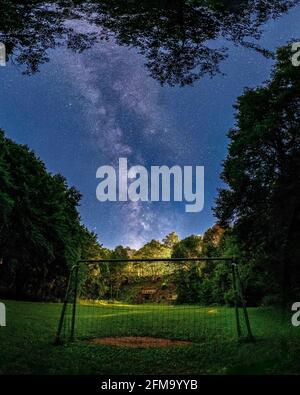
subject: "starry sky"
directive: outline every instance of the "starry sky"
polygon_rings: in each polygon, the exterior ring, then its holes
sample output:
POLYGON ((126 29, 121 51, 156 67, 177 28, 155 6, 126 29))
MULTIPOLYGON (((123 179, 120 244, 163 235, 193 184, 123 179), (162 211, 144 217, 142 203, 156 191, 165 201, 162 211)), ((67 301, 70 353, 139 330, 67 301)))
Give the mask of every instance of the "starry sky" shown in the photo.
MULTIPOLYGON (((216 222, 211 209, 217 194, 217 188, 222 186, 219 176, 228 145, 227 132, 234 124, 234 103, 245 87, 255 87, 268 79, 274 61, 266 58, 252 50, 234 46, 226 42, 229 52, 229 58, 221 64, 224 74, 211 78, 206 77, 186 88, 163 86, 149 76, 142 56, 134 49, 118 46, 112 39, 80 54, 61 48, 49 52, 50 62, 40 67, 40 73, 30 76, 22 75, 20 68, 15 65, 0 68, 0 127, 5 130, 7 136, 19 143, 27 144, 45 163, 50 172, 64 174, 70 186, 76 186, 83 195, 81 204, 79 208, 83 224, 98 234, 99 241, 109 248, 122 244, 137 248, 154 238, 161 239, 173 230, 182 238, 194 234, 201 234, 216 222), (153 165, 205 166, 205 207, 201 213, 185 213, 185 202, 135 202, 110 202, 100 203, 96 198, 96 171, 99 166, 116 164, 119 157, 127 157, 130 165, 143 165, 148 168, 153 165)), ((278 19, 268 21, 263 27, 264 32, 259 44, 272 50, 299 36, 300 5, 278 19)), ((215 44, 222 46, 222 41, 215 44)))

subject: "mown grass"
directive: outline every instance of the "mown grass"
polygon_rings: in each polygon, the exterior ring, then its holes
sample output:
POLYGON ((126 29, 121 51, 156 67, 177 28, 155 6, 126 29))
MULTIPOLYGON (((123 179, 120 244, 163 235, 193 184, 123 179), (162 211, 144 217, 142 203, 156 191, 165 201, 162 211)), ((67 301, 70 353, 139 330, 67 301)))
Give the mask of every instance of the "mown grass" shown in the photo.
MULTIPOLYGON (((1 347, 0 374, 159 374, 300 374, 300 328, 294 328, 287 322, 283 322, 280 315, 269 309, 249 309, 250 320, 256 339, 255 343, 241 342, 236 341, 234 311, 228 308, 184 306, 168 307, 145 305, 141 306, 123 305, 82 305, 78 307, 77 332, 79 341, 55 347, 53 341, 61 309, 61 304, 49 304, 7 301, 7 328, 0 328, 0 341, 1 347), (84 338, 98 336, 124 336, 131 335, 165 337, 175 339, 191 339, 193 343, 187 347, 152 349, 131 349, 89 344, 84 338)), ((69 326, 65 326, 66 336, 69 326)))

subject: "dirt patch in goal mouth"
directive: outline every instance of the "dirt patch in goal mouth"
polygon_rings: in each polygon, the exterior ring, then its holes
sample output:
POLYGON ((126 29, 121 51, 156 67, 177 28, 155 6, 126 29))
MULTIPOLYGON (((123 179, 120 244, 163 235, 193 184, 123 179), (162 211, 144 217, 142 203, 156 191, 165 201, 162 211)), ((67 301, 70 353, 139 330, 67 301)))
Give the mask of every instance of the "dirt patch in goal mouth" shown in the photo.
POLYGON ((90 344, 107 345, 122 347, 141 348, 160 348, 167 347, 188 346, 192 344, 192 343, 188 341, 183 341, 167 339, 160 338, 146 337, 105 337, 103 338, 96 338, 89 341, 90 344))

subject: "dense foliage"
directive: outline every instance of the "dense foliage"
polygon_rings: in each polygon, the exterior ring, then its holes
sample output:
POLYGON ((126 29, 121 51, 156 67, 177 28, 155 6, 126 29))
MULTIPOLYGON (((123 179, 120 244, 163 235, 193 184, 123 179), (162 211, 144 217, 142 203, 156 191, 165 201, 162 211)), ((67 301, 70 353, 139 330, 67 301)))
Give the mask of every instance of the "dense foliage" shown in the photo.
POLYGON ((233 226, 234 233, 241 248, 249 257, 248 270, 252 277, 247 290, 254 302, 258 303, 266 296, 270 299, 283 301, 295 298, 299 293, 300 274, 299 265, 300 251, 299 246, 300 230, 299 226, 300 216, 300 69, 292 65, 290 47, 278 50, 278 60, 270 80, 262 87, 248 90, 237 101, 236 127, 229 134, 230 141, 229 150, 221 178, 228 184, 229 188, 220 190, 217 202, 216 213, 222 225, 233 226))
POLYGON ((0 231, 0 285, 1 293, 19 298, 33 298, 44 299, 62 296, 66 279, 70 267, 78 259, 87 240, 87 230, 82 227, 77 209, 80 199, 80 193, 74 188, 69 188, 64 178, 60 175, 52 175, 48 173, 42 161, 31 151, 25 146, 17 144, 5 137, 3 131, 0 131, 0 215, 1 222, 0 231))
POLYGON ((223 43, 229 42, 247 48, 253 49, 266 56, 272 55, 267 50, 259 46, 258 41, 262 32, 262 26, 268 19, 277 18, 297 5, 300 0, 274 0, 270 2, 263 0, 228 0, 224 1, 206 0, 129 0, 73 1, 69 0, 48 2, 33 0, 23 2, 0 0, 0 41, 6 45, 8 58, 24 67, 25 73, 31 74, 37 72, 41 65, 49 61, 48 50, 63 46, 77 52, 81 52, 107 40, 113 40, 123 46, 134 47, 147 58, 145 64, 150 75, 162 84, 186 86, 207 75, 212 77, 221 71, 221 64, 228 55, 228 50, 223 43), (88 23, 89 29, 84 28, 88 23), (211 45, 212 40, 215 44, 211 45))

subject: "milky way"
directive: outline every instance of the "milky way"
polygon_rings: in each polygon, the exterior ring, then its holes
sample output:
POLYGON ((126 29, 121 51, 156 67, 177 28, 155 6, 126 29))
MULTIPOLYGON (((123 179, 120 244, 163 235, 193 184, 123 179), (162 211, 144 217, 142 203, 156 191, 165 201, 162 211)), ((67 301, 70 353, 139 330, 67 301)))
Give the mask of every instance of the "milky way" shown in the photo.
MULTIPOLYGON (((212 79, 204 78, 192 87, 178 88, 162 87, 150 77, 144 65, 145 59, 133 49, 118 46, 112 39, 78 55, 65 49, 56 49, 49 54, 50 60, 49 64, 42 66, 39 74, 33 77, 22 76, 16 66, 10 65, 0 70, 2 93, 0 97, 0 125, 10 137, 33 148, 52 172, 60 172, 66 176, 69 183, 76 186, 84 195, 80 209, 83 223, 99 234, 99 240, 109 247, 121 244, 137 247, 153 238, 160 238, 174 230, 182 237, 192 234, 200 234, 215 221, 211 210, 220 183, 219 175, 228 144, 226 134, 234 122, 233 104, 246 86, 254 87, 266 80, 270 74, 273 61, 262 56, 254 51, 235 47, 229 48, 229 56, 224 65, 225 76, 218 76, 212 79), (205 210, 199 214, 184 213, 184 203, 143 203, 139 202, 113 203, 99 203, 96 198, 96 171, 99 166, 116 164, 120 156, 127 157, 130 165, 142 165, 146 167, 153 165, 205 165, 205 210)), ((261 41, 263 45, 272 50, 297 36, 300 17, 300 6, 280 19, 266 23, 261 41)))

